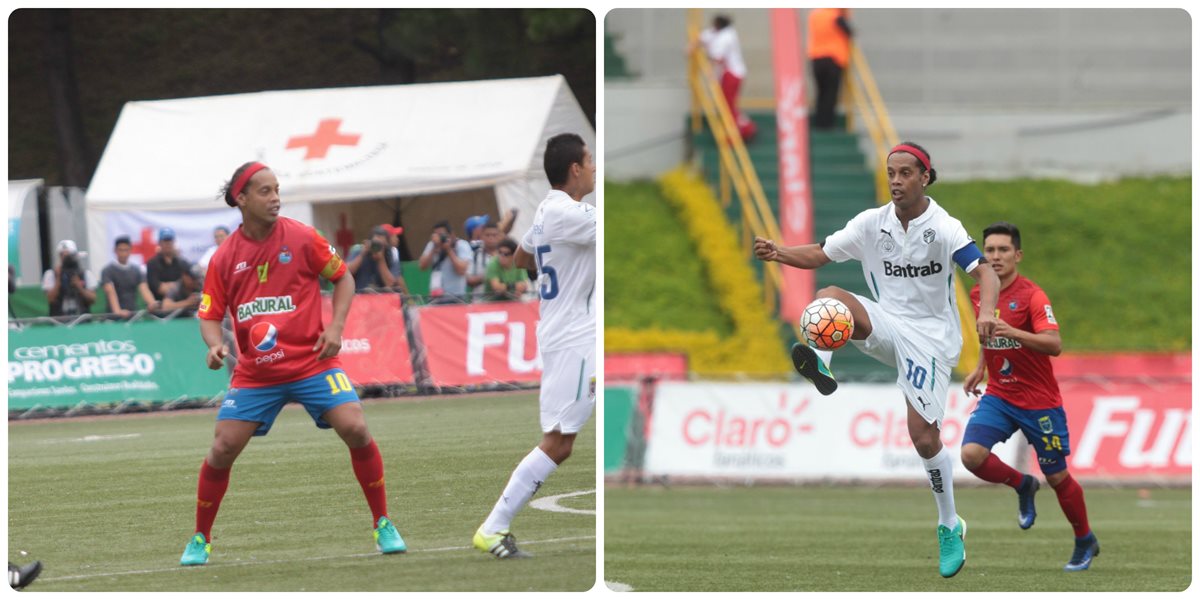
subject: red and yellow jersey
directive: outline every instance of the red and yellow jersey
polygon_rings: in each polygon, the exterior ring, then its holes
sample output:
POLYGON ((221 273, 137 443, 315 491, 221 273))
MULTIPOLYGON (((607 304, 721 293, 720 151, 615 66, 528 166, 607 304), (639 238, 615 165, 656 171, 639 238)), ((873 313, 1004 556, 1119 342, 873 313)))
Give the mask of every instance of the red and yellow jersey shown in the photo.
POLYGON ((239 354, 230 386, 253 388, 292 382, 341 365, 337 357, 318 362, 314 346, 323 328, 318 276, 337 282, 346 272, 346 266, 334 249, 314 228, 289 218, 280 216, 268 237, 260 242, 243 235, 240 226, 217 250, 209 264, 198 314, 201 319, 221 321, 228 310, 232 318, 239 354))
MULTIPOLYGON (((987 394, 998 396, 1016 407, 1026 409, 1045 409, 1061 406, 1062 400, 1049 356, 1024 347, 1016 340, 1005 338, 995 338, 983 346, 983 357, 988 371, 987 394)), ((1050 302, 1042 289, 1030 280, 1018 274, 1012 284, 1000 291, 996 309, 998 317, 1012 327, 1034 333, 1059 329, 1050 302)), ((971 291, 972 304, 977 316, 980 309, 980 290, 977 284, 971 291)))

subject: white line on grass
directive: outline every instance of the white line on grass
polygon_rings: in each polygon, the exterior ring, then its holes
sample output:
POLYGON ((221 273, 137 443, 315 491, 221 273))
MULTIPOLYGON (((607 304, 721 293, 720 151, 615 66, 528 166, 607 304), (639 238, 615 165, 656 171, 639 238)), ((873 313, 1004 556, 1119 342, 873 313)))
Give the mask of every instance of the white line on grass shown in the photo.
POLYGON ((530 502, 529 507, 537 509, 552 512, 591 515, 596 515, 596 510, 578 509, 560 506, 557 502, 561 499, 595 493, 595 489, 562 494, 541 498, 530 502))
MULTIPOLYGON (((149 569, 102 573, 95 573, 55 577, 43 577, 38 580, 43 582, 76 580, 133 575, 142 575, 204 569, 208 570, 221 568, 318 561, 352 558, 360 558, 376 556, 382 556, 377 552, 356 554, 300 558, 264 560, 247 560, 230 563, 218 563, 195 567, 180 566, 157 569, 149 569)), ((529 545, 595 539, 595 535, 537 540, 522 540, 522 545, 529 545)), ((443 552, 462 550, 472 550, 473 546, 453 546, 447 547, 414 550, 410 549, 407 554, 443 552)))
POLYGON ((604 581, 605 585, 611 590, 615 592, 629 592, 633 591, 633 587, 629 585, 620 582, 610 581, 604 581))
POLYGON ((78 438, 52 439, 41 440, 39 443, 44 444, 49 444, 69 442, 88 442, 103 441, 121 439, 126 439, 140 437, 141 433, 134 433, 130 434, 110 435, 90 435, 78 438))

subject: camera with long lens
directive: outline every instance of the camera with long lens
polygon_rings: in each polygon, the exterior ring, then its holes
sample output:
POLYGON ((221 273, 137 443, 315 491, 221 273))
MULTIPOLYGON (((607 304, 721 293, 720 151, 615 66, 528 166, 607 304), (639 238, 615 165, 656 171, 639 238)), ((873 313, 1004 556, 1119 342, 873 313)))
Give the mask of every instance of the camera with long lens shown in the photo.
POLYGON ((384 249, 384 244, 380 241, 376 239, 371 239, 369 246, 369 252, 373 254, 380 252, 384 249))

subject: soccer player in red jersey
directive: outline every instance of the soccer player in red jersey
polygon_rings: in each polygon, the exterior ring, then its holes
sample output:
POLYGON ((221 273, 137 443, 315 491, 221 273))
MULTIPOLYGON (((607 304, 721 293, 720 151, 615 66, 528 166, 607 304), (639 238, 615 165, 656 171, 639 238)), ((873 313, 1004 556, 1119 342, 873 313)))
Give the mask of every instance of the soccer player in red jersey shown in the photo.
MULTIPOLYGON (((1099 554, 1099 544, 1089 525, 1083 491, 1067 470, 1066 458, 1070 452, 1067 422, 1058 386, 1049 357, 1060 355, 1061 339, 1050 302, 1041 288, 1016 271, 1022 257, 1020 233, 1016 225, 999 221, 984 229, 984 255, 1000 279, 1001 287, 996 312, 999 319, 993 339, 983 345, 983 358, 978 367, 964 380, 964 391, 970 395, 980 396, 979 386, 987 369, 988 386, 970 417, 964 434, 961 456, 963 464, 977 476, 988 482, 1005 484, 1016 490, 1019 502, 1018 523, 1022 529, 1031 528, 1036 516, 1034 497, 1040 486, 1036 477, 1018 472, 991 453, 990 449, 1020 429, 1034 447, 1042 473, 1055 492, 1061 507, 1075 533, 1075 549, 1064 569, 1071 572, 1088 569, 1094 556, 1099 554)), ((977 314, 981 303, 977 285, 970 293, 977 314)))
POLYGON ((369 433, 358 396, 338 360, 343 329, 354 293, 354 280, 332 246, 310 226, 280 215, 279 183, 271 170, 261 163, 253 162, 239 166, 223 190, 225 203, 242 211, 243 223, 217 250, 210 262, 198 311, 201 334, 208 348, 206 360, 209 369, 220 369, 230 349, 223 343, 220 324, 228 309, 232 317, 239 353, 230 387, 218 414, 213 442, 199 472, 195 531, 181 558, 182 565, 205 565, 211 552, 211 528, 229 482, 231 467, 252 436, 267 434, 282 407, 292 399, 302 404, 320 429, 333 428, 349 448, 352 467, 372 513, 376 546, 382 554, 404 552, 407 546, 387 515, 383 462, 377 445, 369 433), (332 321, 323 326, 318 276, 334 282, 332 321))

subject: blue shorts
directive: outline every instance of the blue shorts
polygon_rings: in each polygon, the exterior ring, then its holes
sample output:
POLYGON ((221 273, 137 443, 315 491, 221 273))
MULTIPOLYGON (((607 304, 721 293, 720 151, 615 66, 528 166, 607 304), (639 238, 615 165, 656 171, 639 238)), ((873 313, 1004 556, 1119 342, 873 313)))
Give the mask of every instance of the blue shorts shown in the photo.
POLYGON ((1060 472, 1067 468, 1066 457, 1070 454, 1069 437, 1065 412, 1062 407, 1049 409, 1029 410, 1016 407, 995 396, 985 394, 971 414, 962 440, 962 444, 975 443, 988 448, 1006 440, 1017 430, 1021 430, 1035 450, 1041 470, 1045 476, 1060 472))
POLYGON ((328 429, 333 427, 322 418, 327 411, 342 404, 359 401, 359 397, 342 368, 334 368, 300 380, 279 385, 253 388, 230 388, 217 415, 217 420, 235 420, 257 422, 261 424, 254 432, 255 437, 267 434, 284 405, 293 400, 301 403, 319 428, 328 429))

